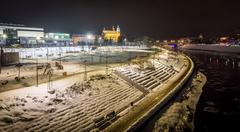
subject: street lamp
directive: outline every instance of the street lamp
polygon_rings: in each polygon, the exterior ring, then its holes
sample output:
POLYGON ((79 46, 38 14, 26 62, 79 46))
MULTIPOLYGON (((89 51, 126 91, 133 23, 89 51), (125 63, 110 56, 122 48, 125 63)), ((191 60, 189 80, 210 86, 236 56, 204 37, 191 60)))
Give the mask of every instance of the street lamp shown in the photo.
POLYGON ((60 36, 55 36, 55 40, 56 38, 58 41, 59 37, 60 36))
POLYGON ((86 67, 87 63, 87 60, 84 60, 84 81, 87 81, 87 65, 86 67))
POLYGON ((7 35, 5 34, 4 33, 2 37, 5 39, 7 38, 7 35))
POLYGON ((101 45, 102 37, 99 37, 99 41, 98 41, 101 48, 101 45))
POLYGON ((38 88, 38 82, 39 84, 38 77, 38 56, 36 56, 36 85, 38 88))
POLYGON ((127 40, 128 39, 124 38, 124 45, 126 45, 127 40))
POLYGON ((54 44, 56 44, 56 47, 58 45, 59 47, 59 44, 57 44, 59 39, 59 36, 55 36, 54 39, 55 37, 54 44))
POLYGON ((87 39, 90 40, 94 37, 93 36, 92 34, 87 34, 87 39))
POLYGON ((88 44, 88 49, 91 56, 91 62, 93 65, 93 57, 91 51, 90 42, 93 38, 93 35, 91 34, 87 34, 88 44))
POLYGON ((35 38, 38 40, 42 39, 38 36, 35 38))
MULTIPOLYGON (((37 42, 37 45, 38 45, 41 38, 38 36, 36 38, 37 42)), ((39 46, 37 46, 37 47, 38 47, 39 46)))
POLYGON ((6 39, 9 37, 5 34, 3 34, 2 37, 4 39, 5 43, 6 46, 6 39))

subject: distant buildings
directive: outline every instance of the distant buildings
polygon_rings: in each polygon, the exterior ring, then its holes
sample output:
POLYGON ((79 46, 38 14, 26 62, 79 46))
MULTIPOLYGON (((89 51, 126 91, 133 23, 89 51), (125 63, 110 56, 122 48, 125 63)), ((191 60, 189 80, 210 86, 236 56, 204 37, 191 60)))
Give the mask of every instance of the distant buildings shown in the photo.
POLYGON ((72 44, 72 40, 70 36, 70 34, 66 33, 45 33, 45 45, 48 46, 68 46, 72 44))
POLYGON ((115 44, 124 45, 133 45, 137 43, 131 41, 131 39, 127 39, 126 36, 122 37, 119 25, 115 29, 114 25, 111 29, 103 29, 101 34, 100 35, 94 34, 78 34, 60 33, 48 32, 44 32, 44 28, 30 27, 18 24, 12 24, 0 23, 0 46, 9 47, 41 47, 46 46, 50 47, 55 46, 62 46, 93 45, 98 46, 105 45, 117 45, 115 44))
POLYGON ((114 25, 111 30, 107 30, 104 28, 102 32, 103 39, 106 40, 114 42, 119 42, 119 39, 121 35, 120 28, 118 25, 116 29, 115 29, 114 25))
POLYGON ((89 34, 73 34, 72 36, 72 40, 74 45, 83 45, 87 44, 88 45, 92 45, 98 43, 100 45, 106 45, 114 43, 118 43, 121 35, 120 31, 120 27, 118 25, 116 29, 115 28, 113 25, 112 29, 108 29, 108 30, 104 28, 101 35, 89 34))
POLYGON ((34 45, 44 43, 43 39, 44 37, 44 30, 43 28, 27 27, 23 25, 13 24, 0 24, 0 44, 8 45, 15 44, 20 44, 24 47, 30 45, 34 45))
POLYGON ((97 37, 97 35, 89 34, 73 34, 72 36, 72 40, 74 45, 78 45, 93 44, 94 43, 97 37))
POLYGON ((0 24, 0 45, 3 45, 8 47, 13 46, 30 47, 49 46, 65 46, 70 45, 72 44, 72 40, 70 34, 66 33, 45 33, 43 28, 29 27, 23 26, 25 25, 13 24, 7 24, 3 23, 5 24, 0 24))
POLYGON ((232 34, 225 35, 218 38, 217 41, 219 44, 234 45, 240 45, 240 34, 238 33, 230 33, 232 34))

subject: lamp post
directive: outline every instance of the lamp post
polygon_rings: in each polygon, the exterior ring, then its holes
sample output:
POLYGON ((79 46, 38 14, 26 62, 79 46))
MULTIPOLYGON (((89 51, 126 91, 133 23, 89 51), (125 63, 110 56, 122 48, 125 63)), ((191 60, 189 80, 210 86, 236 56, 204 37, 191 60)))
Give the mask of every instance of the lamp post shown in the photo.
POLYGON ((2 67, 2 63, 3 53, 3 49, 1 44, 0 55, 0 73, 1 75, 2 67))
POLYGON ((88 42, 87 40, 88 44, 88 48, 91 58, 91 64, 93 64, 93 58, 91 50, 92 52, 92 50, 90 46, 90 42, 93 38, 93 35, 92 34, 88 34, 87 36, 88 42))
POLYGON ((106 69, 105 70, 105 74, 108 75, 108 57, 106 53, 106 59, 105 57, 106 65, 105 63, 106 69))
POLYGON ((18 69, 18 79, 16 80, 20 80, 20 69, 23 65, 19 62, 20 63, 16 64, 16 66, 18 69))
POLYGON ((35 57, 37 57, 36 60, 36 84, 38 88, 38 56, 35 57))
POLYGON ((90 40, 92 39, 92 35, 91 34, 87 34, 87 41, 88 49, 89 51, 90 40))
POLYGON ((48 62, 49 52, 48 45, 47 43, 47 55, 46 53, 47 60, 47 64, 48 62))
POLYGON ((108 55, 106 50, 105 57, 105 63, 106 69, 105 70, 105 74, 108 75, 108 55))
POLYGON ((99 37, 98 43, 99 41, 99 45, 101 48, 101 45, 102 37, 99 37))
POLYGON ((127 38, 124 38, 124 44, 126 47, 127 38))
MULTIPOLYGON (((36 44, 38 45, 41 38, 38 36, 36 38, 37 43, 36 44)), ((37 47, 38 47, 38 46, 37 45, 37 47)))
POLYGON ((86 67, 87 60, 84 60, 84 81, 87 81, 87 65, 86 67))

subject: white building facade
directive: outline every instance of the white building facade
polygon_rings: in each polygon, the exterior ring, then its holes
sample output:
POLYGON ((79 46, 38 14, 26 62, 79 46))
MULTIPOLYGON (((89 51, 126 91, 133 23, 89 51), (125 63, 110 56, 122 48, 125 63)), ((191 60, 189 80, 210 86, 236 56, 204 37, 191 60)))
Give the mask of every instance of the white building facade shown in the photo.
POLYGON ((12 25, 6 24, 0 24, 0 44, 3 45, 9 46, 14 45, 20 45, 23 47, 34 47, 38 44, 43 44, 44 42, 44 29, 42 28, 26 27, 22 25, 16 25, 10 24, 12 25))

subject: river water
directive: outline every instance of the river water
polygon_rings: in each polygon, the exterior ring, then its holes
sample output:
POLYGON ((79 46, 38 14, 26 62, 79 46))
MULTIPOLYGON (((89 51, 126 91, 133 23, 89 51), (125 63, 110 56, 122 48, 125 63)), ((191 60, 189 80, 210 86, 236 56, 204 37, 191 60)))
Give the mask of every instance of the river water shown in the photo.
POLYGON ((198 103, 195 118, 195 132, 204 132, 227 131, 227 132, 234 131, 240 131, 240 55, 227 54, 217 53, 204 52, 192 51, 184 51, 194 60, 195 60, 201 71, 203 73, 207 76, 207 82, 203 89, 203 92, 198 103))

